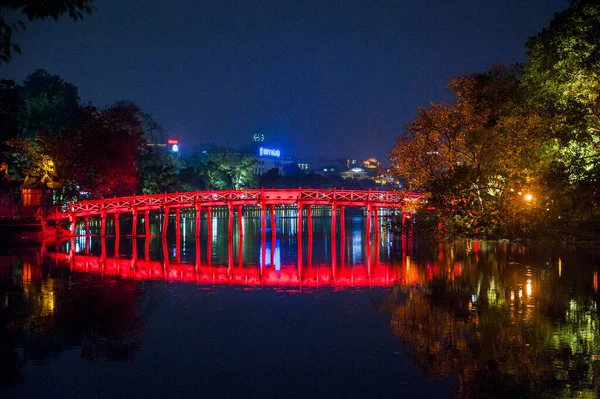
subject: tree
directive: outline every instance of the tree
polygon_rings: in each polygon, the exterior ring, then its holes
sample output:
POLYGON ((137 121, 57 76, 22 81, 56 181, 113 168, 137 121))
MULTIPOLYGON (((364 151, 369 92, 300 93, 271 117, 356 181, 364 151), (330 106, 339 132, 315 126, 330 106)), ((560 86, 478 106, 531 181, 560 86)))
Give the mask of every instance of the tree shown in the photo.
POLYGON ((24 101, 18 115, 20 126, 20 138, 33 139, 41 133, 54 134, 77 119, 79 115, 79 96, 77 87, 71 83, 65 82, 59 75, 51 75, 43 69, 37 69, 24 80, 24 101))
POLYGON ((222 189, 235 189, 256 187, 257 180, 252 172, 256 163, 256 159, 246 154, 236 154, 227 149, 220 149, 210 153, 207 161, 203 169, 200 173, 207 176, 208 184, 209 188, 222 189))
POLYGON ((182 190, 182 186, 178 176, 180 172, 181 166, 177 158, 168 152, 163 152, 155 147, 148 147, 142 151, 138 160, 138 164, 140 176, 138 191, 144 194, 152 194, 178 191, 182 190))
POLYGON ((600 5, 597 1, 585 0, 573 0, 569 8, 555 15, 549 26, 533 37, 526 44, 529 63, 525 67, 523 80, 530 103, 545 114, 548 124, 548 140, 544 150, 557 154, 547 169, 544 177, 563 218, 577 225, 571 230, 580 232, 584 225, 596 226, 600 219, 597 205, 600 200, 598 185, 600 177, 600 5))
POLYGON ((90 106, 82 108, 80 118, 68 127, 55 134, 44 137, 47 143, 48 153, 54 161, 58 173, 65 183, 67 196, 84 196, 94 198, 113 196, 131 195, 135 193, 139 178, 138 165, 139 153, 144 150, 147 142, 143 134, 142 122, 134 111, 129 107, 116 105, 100 110, 90 106))
POLYGON ((451 104, 430 104, 429 108, 421 108, 390 154, 394 176, 407 182, 410 189, 429 192, 431 196, 429 206, 436 207, 440 219, 450 234, 506 234, 505 227, 511 205, 523 203, 516 193, 535 188, 538 176, 536 172, 543 159, 539 151, 543 137, 543 120, 534 112, 527 108, 520 90, 518 68, 511 66, 497 65, 485 73, 475 73, 451 80, 448 86, 455 95, 455 101, 451 104))
POLYGON ((26 26, 22 20, 18 20, 14 22, 7 21, 4 17, 4 11, 9 10, 16 13, 25 14, 29 22, 50 18, 57 19, 65 14, 75 21, 83 19, 84 13, 91 14, 93 9, 93 0, 53 0, 49 1, 27 0, 9 0, 0 2, 0 61, 7 63, 11 60, 13 50, 20 54, 21 50, 20 46, 12 42, 12 34, 20 29, 25 30, 26 26))
POLYGON ((138 116, 142 124, 143 133, 149 143, 154 144, 164 144, 166 139, 164 128, 149 114, 141 110, 141 109, 138 105, 131 101, 124 100, 115 103, 116 106, 128 108, 138 116))

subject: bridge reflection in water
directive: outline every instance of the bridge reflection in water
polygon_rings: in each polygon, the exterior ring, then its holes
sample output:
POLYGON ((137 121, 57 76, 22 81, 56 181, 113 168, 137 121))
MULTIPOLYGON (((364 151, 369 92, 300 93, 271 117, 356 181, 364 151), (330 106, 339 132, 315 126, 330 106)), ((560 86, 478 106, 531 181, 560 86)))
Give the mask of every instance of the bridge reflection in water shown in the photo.
POLYGON ((154 236, 140 237, 121 236, 111 237, 83 236, 71 238, 55 246, 46 245, 43 257, 76 272, 92 273, 122 278, 145 280, 160 279, 201 284, 222 284, 255 286, 310 287, 330 286, 335 288, 387 286, 416 283, 421 280, 416 274, 416 268, 410 269, 411 237, 401 237, 394 246, 387 231, 381 227, 372 238, 364 236, 365 222, 363 217, 348 218, 348 222, 341 226, 339 237, 327 230, 328 221, 315 218, 316 235, 303 235, 296 226, 297 217, 278 217, 269 234, 250 234, 261 225, 260 218, 244 218, 245 234, 216 234, 227 222, 227 218, 214 218, 210 226, 204 226, 199 238, 194 234, 186 235, 186 231, 193 231, 196 226, 183 220, 182 236, 158 237, 154 236), (397 252, 399 256, 394 256, 391 252, 397 252))

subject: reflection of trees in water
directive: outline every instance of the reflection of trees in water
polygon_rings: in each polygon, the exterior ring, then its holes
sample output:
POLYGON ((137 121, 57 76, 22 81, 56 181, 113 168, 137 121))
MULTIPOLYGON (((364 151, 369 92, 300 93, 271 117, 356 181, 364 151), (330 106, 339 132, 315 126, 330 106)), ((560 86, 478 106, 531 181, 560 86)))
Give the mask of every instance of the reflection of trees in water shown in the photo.
POLYGON ((18 380, 22 366, 28 361, 43 362, 61 355, 64 351, 79 347, 81 358, 92 360, 100 358, 111 361, 123 361, 135 356, 141 344, 139 335, 144 325, 145 318, 158 304, 161 298, 156 298, 150 284, 127 280, 120 280, 76 274, 69 275, 68 269, 59 269, 64 275, 52 275, 42 279, 42 268, 37 258, 24 255, 10 260, 0 258, 0 299, 2 303, 0 311, 0 383, 13 383, 18 380))
MULTIPOLYGON (((392 329, 400 340, 408 344, 416 361, 427 375, 438 377, 454 376, 458 378, 460 388, 459 395, 469 397, 569 396, 583 393, 593 396, 600 381, 600 322, 592 282, 598 280, 593 270, 587 270, 574 258, 559 276, 555 262, 544 258, 537 263, 531 253, 513 253, 501 250, 500 246, 488 245, 476 254, 471 248, 444 248, 444 255, 438 259, 438 272, 431 281, 412 287, 392 305, 392 329), (460 277, 451 270, 455 267, 461 267, 460 277)), ((423 267, 423 263, 418 265, 413 261, 413 267, 423 267)))

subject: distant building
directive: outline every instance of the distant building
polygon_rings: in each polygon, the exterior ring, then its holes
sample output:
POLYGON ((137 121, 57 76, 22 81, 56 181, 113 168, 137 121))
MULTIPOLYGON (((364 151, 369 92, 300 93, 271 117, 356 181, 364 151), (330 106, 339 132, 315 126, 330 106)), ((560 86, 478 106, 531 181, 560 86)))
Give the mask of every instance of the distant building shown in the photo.
POLYGON ((362 162, 363 164, 363 168, 368 169, 376 169, 380 166, 380 162, 375 158, 370 158, 362 162))
POLYGON ((178 139, 168 139, 166 143, 149 143, 148 146, 152 148, 156 148, 161 150, 165 152, 169 151, 173 153, 175 155, 179 155, 181 151, 181 145, 178 139))
POLYGON ((260 146, 256 154, 246 154, 255 158, 257 162, 252 171, 254 175, 262 175, 275 168, 279 169, 279 173, 283 175, 286 167, 297 163, 288 157, 282 157, 279 149, 264 147, 260 146))
POLYGON ((351 179, 362 180, 368 178, 367 172, 362 168, 358 167, 353 167, 341 173, 342 178, 347 179, 351 179))

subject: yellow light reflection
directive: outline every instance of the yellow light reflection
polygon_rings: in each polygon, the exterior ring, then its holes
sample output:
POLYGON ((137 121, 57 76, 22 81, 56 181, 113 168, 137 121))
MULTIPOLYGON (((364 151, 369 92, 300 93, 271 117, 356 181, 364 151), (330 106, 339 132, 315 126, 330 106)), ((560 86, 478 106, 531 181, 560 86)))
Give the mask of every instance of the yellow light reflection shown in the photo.
POLYGON ((530 279, 528 279, 526 285, 526 294, 529 298, 531 296, 532 292, 532 284, 530 279))
POLYGON ((562 271, 562 261, 560 257, 558 259, 558 273, 559 277, 561 277, 562 271))

